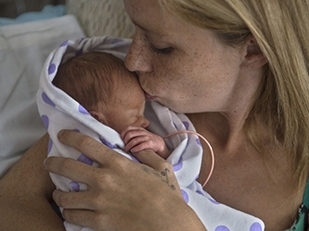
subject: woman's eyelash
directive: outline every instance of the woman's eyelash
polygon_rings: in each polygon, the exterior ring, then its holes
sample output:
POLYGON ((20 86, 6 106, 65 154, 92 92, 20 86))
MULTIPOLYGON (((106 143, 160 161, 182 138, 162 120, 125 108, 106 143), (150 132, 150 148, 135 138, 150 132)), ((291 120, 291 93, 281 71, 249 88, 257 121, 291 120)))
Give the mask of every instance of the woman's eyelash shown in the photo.
POLYGON ((158 54, 167 54, 171 53, 174 49, 172 47, 162 48, 164 49, 159 49, 151 45, 149 45, 150 47, 151 52, 158 54))

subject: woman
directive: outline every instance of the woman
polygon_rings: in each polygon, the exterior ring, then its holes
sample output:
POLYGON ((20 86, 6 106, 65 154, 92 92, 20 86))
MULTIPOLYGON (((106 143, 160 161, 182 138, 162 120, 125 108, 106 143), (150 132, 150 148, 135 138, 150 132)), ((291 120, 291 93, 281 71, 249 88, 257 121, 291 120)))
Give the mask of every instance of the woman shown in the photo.
MULTIPOLYGON (((213 147, 216 158, 214 174, 204 189, 218 201, 236 209, 260 218, 264 221, 266 229, 272 231, 290 229, 300 214, 299 227, 308 217, 304 214, 305 206, 297 213, 302 203, 308 174, 309 114, 308 63, 309 31, 308 0, 262 0, 258 1, 248 0, 124 0, 127 12, 136 26, 136 33, 125 61, 128 69, 136 72, 149 100, 155 100, 178 112, 186 113, 200 134, 208 138, 213 147)), ((157 156, 135 155, 144 165, 136 164, 125 159, 86 136, 74 132, 64 131, 59 136, 60 141, 81 151, 101 164, 100 168, 93 168, 71 160, 59 158, 50 158, 45 161, 45 169, 88 184, 90 191, 74 193, 53 192, 53 197, 58 205, 65 208, 64 215, 67 221, 100 230, 207 230, 192 210, 185 204, 177 187, 169 187, 175 180, 169 164, 157 156)), ((1 217, 10 230, 9 225, 17 226, 31 225, 30 218, 44 231, 56 224, 61 231, 61 223, 47 205, 53 188, 48 180, 48 173, 38 167, 45 155, 46 136, 30 149, 0 182, 1 217), (10 188, 29 169, 36 170, 30 178, 46 184, 40 188, 29 189, 34 181, 27 180, 14 189, 10 188), (23 206, 27 211, 17 211, 23 206)), ((210 168, 210 162, 206 151, 199 180, 203 182, 210 168)), ((302 227, 296 230, 306 230, 302 227)))

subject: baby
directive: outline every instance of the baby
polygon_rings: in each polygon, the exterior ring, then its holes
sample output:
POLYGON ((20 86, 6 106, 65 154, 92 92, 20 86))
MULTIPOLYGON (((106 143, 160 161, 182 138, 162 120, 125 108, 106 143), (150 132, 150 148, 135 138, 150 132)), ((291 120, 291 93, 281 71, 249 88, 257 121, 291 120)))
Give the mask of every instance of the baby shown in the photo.
POLYGON ((59 66, 57 73, 52 83, 78 102, 98 121, 112 128, 120 134, 125 144, 125 151, 138 152, 145 149, 151 149, 162 157, 166 159, 170 153, 164 141, 161 137, 150 132, 145 129, 149 126, 149 122, 144 116, 144 112, 146 99, 144 93, 139 84, 136 74, 127 70, 124 65, 123 61, 111 54, 103 52, 88 52, 70 59, 59 66))
MULTIPOLYGON (((100 122, 112 128, 120 134, 124 142, 125 146, 124 151, 138 152, 147 149, 151 149, 162 157, 166 159, 170 153, 164 141, 161 137, 146 130, 150 122, 144 116, 145 105, 146 101, 144 93, 139 84, 136 74, 131 72, 126 69, 122 60, 111 54, 103 52, 87 52, 70 59, 59 66, 57 73, 52 82, 55 86, 62 90, 79 103, 87 110, 90 115, 100 122)), ((65 222, 66 231, 80 230, 73 225, 65 222)), ((91 229, 85 228, 80 229, 89 231, 91 229)))

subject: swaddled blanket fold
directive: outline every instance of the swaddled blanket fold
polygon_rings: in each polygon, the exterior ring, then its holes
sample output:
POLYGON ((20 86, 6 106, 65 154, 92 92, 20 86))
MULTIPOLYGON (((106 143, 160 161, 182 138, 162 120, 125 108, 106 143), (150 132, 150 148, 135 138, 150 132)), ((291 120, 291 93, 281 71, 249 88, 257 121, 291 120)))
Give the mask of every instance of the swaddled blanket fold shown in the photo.
MULTIPOLYGON (((40 85, 37 95, 37 103, 40 115, 45 126, 50 136, 48 148, 48 156, 62 156, 76 159, 90 165, 97 166, 96 163, 81 153, 60 143, 57 138, 57 133, 62 129, 73 129, 92 137, 113 149, 122 155, 135 161, 131 156, 123 151, 124 144, 120 136, 117 132, 101 123, 95 119, 77 102, 64 92, 53 85, 52 81, 56 74, 59 65, 71 58, 85 52, 94 51, 99 51, 111 53, 123 60, 131 43, 131 39, 123 39, 107 36, 102 37, 85 38, 66 41, 57 48, 50 54, 45 63, 41 74, 40 85)), ((243 230, 254 231, 259 231, 264 230, 264 223, 259 219, 250 215, 234 209, 215 201, 203 188, 196 180, 199 174, 203 152, 198 136, 191 134, 182 133, 172 136, 166 140, 167 145, 172 152, 167 161, 172 164, 185 201, 196 213, 204 224, 208 231, 225 231, 232 230, 239 231, 243 230)), ((196 131, 188 118, 183 114, 176 113, 163 106, 156 102, 147 102, 145 113, 146 118, 150 121, 149 130, 163 137, 174 132, 187 130, 196 131)), ((63 191, 75 191, 88 190, 85 185, 51 173, 51 178, 57 188, 63 191)), ((81 227, 65 222, 65 226, 67 230, 90 230, 89 228, 81 227)))

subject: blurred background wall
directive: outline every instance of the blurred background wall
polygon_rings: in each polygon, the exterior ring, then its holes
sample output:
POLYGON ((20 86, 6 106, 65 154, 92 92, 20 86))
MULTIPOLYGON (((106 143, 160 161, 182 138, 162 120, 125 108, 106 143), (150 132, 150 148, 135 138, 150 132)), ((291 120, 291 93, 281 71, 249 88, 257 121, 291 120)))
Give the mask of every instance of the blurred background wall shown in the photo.
POLYGON ((56 5, 61 4, 65 4, 67 9, 67 14, 74 14, 77 18, 86 35, 89 36, 104 35, 106 34, 119 37, 132 37, 134 33, 134 27, 124 9, 123 2, 122 0, 0 0, 0 17, 14 18, 23 13, 31 11, 41 11, 44 6, 48 4, 56 5))
POLYGON ((102 35, 106 34, 115 36, 120 37, 132 37, 135 31, 134 26, 130 20, 124 9, 123 2, 122 0, 67 0, 66 3, 67 8, 67 12, 75 15, 80 23, 85 32, 89 36, 102 35))
POLYGON ((31 11, 41 11, 46 4, 58 5, 59 4, 65 4, 65 0, 0 0, 0 17, 13 18, 14 18, 23 13, 31 11))

